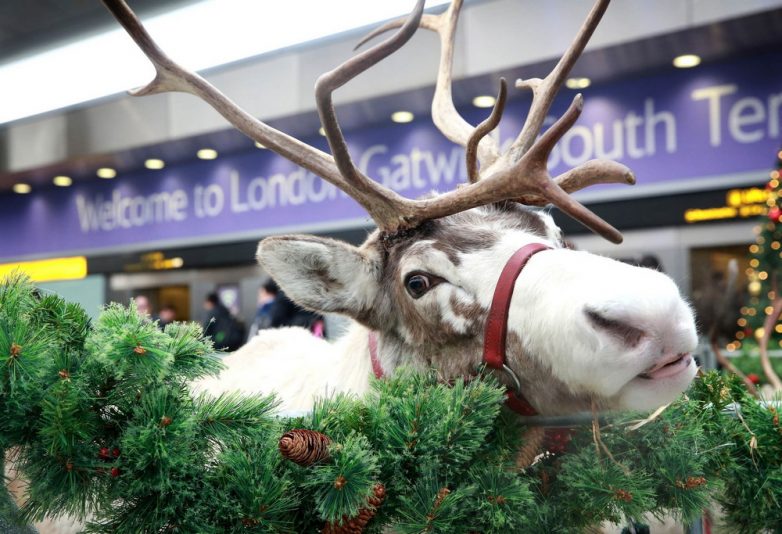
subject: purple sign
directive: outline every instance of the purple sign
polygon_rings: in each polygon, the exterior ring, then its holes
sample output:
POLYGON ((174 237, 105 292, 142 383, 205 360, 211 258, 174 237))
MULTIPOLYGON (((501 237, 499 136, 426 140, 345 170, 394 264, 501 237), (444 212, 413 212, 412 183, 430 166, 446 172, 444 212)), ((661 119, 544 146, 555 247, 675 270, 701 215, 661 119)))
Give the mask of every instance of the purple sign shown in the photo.
MULTIPOLYGON (((0 194, 0 227, 3 235, 0 260, 73 253, 96 253, 252 237, 283 231, 312 231, 349 226, 369 220, 361 207, 333 186, 268 151, 256 150, 207 162, 196 161, 156 171, 142 171, 113 180, 79 183, 68 189, 53 188, 25 196, 0 194)), ((756 183, 764 179, 782 142, 782 70, 769 67, 782 64, 782 53, 689 70, 677 71, 588 88, 583 115, 556 147, 549 163, 554 176, 592 158, 611 158, 632 167, 638 179, 637 194, 660 194, 677 189, 716 187, 749 177, 756 183)), ((355 162, 367 175, 410 198, 435 190, 447 191, 466 179, 463 150, 445 139, 427 119, 404 125, 385 125, 346 134, 355 162)), ((530 101, 528 96, 509 103, 498 135, 506 147, 519 132, 530 101)), ((600 186, 581 198, 608 198, 620 191, 634 191, 623 186, 600 186)), ((563 90, 547 121, 550 125, 566 108, 574 92, 563 90)), ((487 110, 465 109, 465 116, 475 124, 485 116, 487 110)), ((325 150, 324 138, 309 139, 311 143, 325 150)))

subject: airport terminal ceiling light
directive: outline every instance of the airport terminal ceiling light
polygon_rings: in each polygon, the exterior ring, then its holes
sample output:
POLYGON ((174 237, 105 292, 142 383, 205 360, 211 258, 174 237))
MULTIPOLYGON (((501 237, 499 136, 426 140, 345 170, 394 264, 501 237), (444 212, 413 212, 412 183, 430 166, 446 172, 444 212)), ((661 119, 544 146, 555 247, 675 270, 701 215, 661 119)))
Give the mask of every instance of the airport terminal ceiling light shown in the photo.
MULTIPOLYGON (((414 0, 390 0, 368 2, 359 0, 334 0, 327 2, 311 0, 288 0, 284 2, 263 2, 256 0, 206 0, 141 21, 165 52, 177 62, 191 70, 199 71, 369 25, 408 14, 414 5, 414 0)), ((117 23, 115 29, 76 41, 38 54, 0 65, 0 110, 0 124, 116 94, 148 83, 154 77, 154 68, 117 23)), ((447 4, 446 0, 428 0, 426 8, 447 4)))

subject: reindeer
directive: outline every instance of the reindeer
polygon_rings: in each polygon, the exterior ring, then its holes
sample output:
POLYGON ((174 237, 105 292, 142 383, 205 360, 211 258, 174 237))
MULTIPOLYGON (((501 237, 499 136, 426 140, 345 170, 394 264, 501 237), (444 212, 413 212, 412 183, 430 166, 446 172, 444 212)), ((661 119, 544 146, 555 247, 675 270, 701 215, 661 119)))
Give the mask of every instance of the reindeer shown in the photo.
MULTIPOLYGON (((181 90, 201 98, 250 138, 342 189, 366 209, 379 228, 359 247, 311 235, 270 236, 259 243, 257 259, 297 304, 320 312, 345 314, 355 321, 347 334, 334 345, 297 328, 264 331, 224 361, 226 368, 217 378, 198 381, 194 387, 217 394, 223 391, 278 392, 284 410, 309 409, 316 397, 335 392, 365 393, 372 373, 385 375, 400 366, 437 370, 445 381, 472 375, 483 360, 485 333, 491 331, 496 292, 508 302, 498 335, 504 359, 500 379, 525 396, 532 409, 546 416, 590 409, 650 409, 673 400, 692 380, 696 368, 690 353, 697 343, 693 314, 672 280, 662 273, 565 247, 561 232, 550 215, 533 207, 552 204, 612 242, 621 242, 621 233, 568 195, 595 183, 635 183, 631 171, 617 162, 592 160, 552 179, 545 164, 553 147, 578 118, 584 102, 577 94, 566 113, 541 135, 543 121, 557 93, 607 8, 608 0, 597 0, 568 50, 544 79, 517 80, 516 87, 533 91, 531 109, 520 133, 504 153, 494 139, 485 135, 499 124, 508 90, 502 79, 497 102, 488 119, 474 128, 461 117, 452 101, 451 86, 455 29, 463 0, 455 0, 442 15, 424 14, 421 0, 407 19, 390 22, 369 35, 362 43, 392 29, 396 34, 321 76, 315 85, 316 104, 332 155, 296 140, 249 115, 202 78, 175 63, 162 52, 123 0, 102 0, 157 69, 153 82, 132 92, 135 96, 181 90), (465 147, 469 183, 455 190, 414 200, 401 197, 364 175, 352 161, 332 103, 332 92, 403 46, 420 26, 440 34, 441 54, 432 109, 433 122, 448 139, 465 147), (531 243, 541 246, 527 258, 520 277, 507 281, 504 293, 495 291, 509 258, 531 243)), ((70 531, 60 523, 46 531, 70 531)))
POLYGON ((690 353, 697 344, 693 314, 672 280, 658 272, 564 247, 561 233, 548 213, 528 207, 552 204, 610 241, 621 242, 621 233, 568 195, 596 183, 635 183, 631 171, 617 162, 592 160, 552 179, 545 164, 554 145, 575 122, 584 106, 581 94, 576 95, 567 111, 541 135, 541 127, 552 102, 607 8, 608 0, 597 0, 568 50, 544 79, 517 80, 516 88, 532 90, 532 106, 521 132, 504 153, 488 133, 499 124, 508 90, 502 79, 496 104, 487 120, 473 128, 455 109, 451 92, 454 37, 462 0, 455 0, 443 14, 423 14, 423 0, 408 18, 390 22, 370 34, 361 44, 393 29, 394 35, 321 76, 315 86, 317 108, 332 155, 298 141, 249 115, 198 75, 176 64, 161 51, 123 0, 103 1, 157 69, 155 79, 132 95, 180 91, 197 95, 252 139, 337 186, 363 206, 379 228, 359 247, 326 238, 303 235, 270 236, 260 242, 256 258, 293 300, 304 307, 321 312, 345 314, 355 321, 344 338, 333 344, 314 338, 302 328, 263 332, 223 361, 227 367, 218 378, 199 382, 198 387, 216 393, 228 390, 278 392, 285 409, 308 409, 316 396, 342 391, 360 394, 367 390, 374 363, 375 374, 390 373, 399 366, 437 370, 445 380, 471 375, 479 365, 493 292, 507 260, 522 246, 538 242, 548 249, 532 256, 514 284, 507 320, 505 371, 499 379, 517 386, 539 414, 560 414, 597 406, 603 409, 650 409, 672 400, 686 388, 696 372, 690 353), (404 198, 363 174, 352 161, 332 103, 332 92, 403 46, 420 26, 440 34, 441 55, 432 107, 433 122, 448 139, 465 147, 469 183, 457 189, 415 200, 404 198))

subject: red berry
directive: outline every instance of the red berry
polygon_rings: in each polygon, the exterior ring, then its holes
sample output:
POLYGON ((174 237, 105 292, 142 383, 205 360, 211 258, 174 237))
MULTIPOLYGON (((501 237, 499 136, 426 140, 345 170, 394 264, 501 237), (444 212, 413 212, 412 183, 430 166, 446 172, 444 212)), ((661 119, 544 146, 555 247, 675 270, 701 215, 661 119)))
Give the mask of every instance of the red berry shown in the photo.
POLYGON ((747 377, 752 383, 756 385, 760 383, 760 379, 758 375, 754 373, 748 373, 747 377))
POLYGON ((119 476, 121 472, 119 468, 117 467, 113 467, 111 470, 111 476, 116 478, 117 477, 119 476))
POLYGON ((103 459, 108 459, 109 457, 109 449, 106 447, 102 447, 99 452, 99 457, 103 459))
POLYGON ((115 447, 112 451, 112 454, 114 458, 118 458, 120 455, 120 449, 119 449, 115 447))

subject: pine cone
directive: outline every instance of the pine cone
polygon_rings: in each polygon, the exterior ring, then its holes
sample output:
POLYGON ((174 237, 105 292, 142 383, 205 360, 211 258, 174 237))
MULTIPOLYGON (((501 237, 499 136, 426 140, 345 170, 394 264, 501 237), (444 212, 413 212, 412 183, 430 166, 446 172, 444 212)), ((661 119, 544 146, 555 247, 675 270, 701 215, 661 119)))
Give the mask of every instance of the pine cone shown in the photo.
POLYGON ((374 487, 372 496, 367 499, 368 507, 360 509, 357 516, 351 519, 343 516, 341 523, 337 524, 331 523, 326 523, 321 534, 362 534, 366 526, 375 515, 378 507, 381 505, 385 498, 386 492, 383 483, 377 483, 374 487))
POLYGON ((283 457, 303 466, 308 466, 328 458, 328 447, 330 443, 330 439, 325 435, 315 431, 303 429, 294 429, 284 434, 279 441, 279 448, 283 457))

